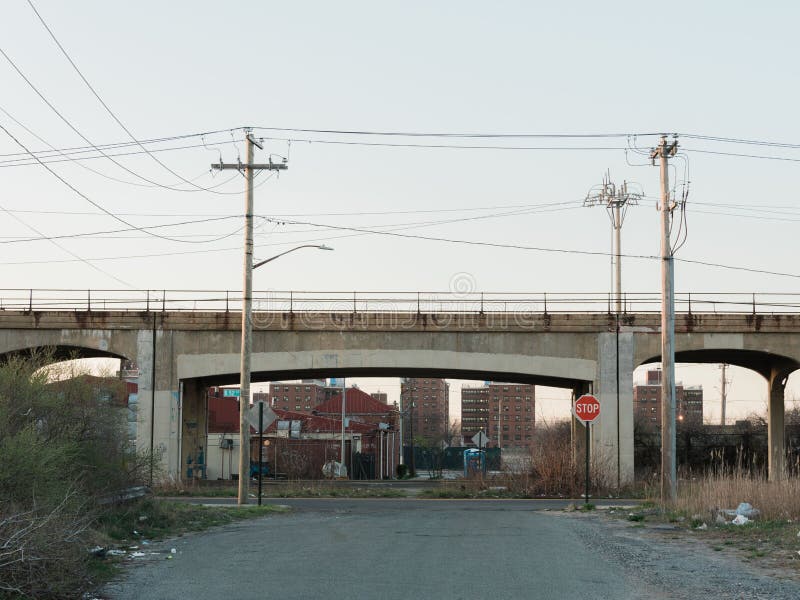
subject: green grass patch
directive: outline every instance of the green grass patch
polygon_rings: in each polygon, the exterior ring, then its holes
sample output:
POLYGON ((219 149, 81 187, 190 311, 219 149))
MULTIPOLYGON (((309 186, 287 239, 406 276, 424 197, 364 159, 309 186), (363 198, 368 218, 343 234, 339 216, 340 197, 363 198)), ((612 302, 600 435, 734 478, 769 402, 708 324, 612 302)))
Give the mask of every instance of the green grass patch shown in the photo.
POLYGON ((645 519, 645 515, 638 513, 632 513, 627 516, 629 521, 636 522, 643 522, 645 519))
POLYGON ((101 533, 118 542, 125 542, 142 539, 159 539, 193 531, 197 531, 245 519, 258 517, 288 510, 274 505, 233 507, 219 506, 201 506, 152 498, 123 506, 100 517, 98 521, 98 529, 101 533))

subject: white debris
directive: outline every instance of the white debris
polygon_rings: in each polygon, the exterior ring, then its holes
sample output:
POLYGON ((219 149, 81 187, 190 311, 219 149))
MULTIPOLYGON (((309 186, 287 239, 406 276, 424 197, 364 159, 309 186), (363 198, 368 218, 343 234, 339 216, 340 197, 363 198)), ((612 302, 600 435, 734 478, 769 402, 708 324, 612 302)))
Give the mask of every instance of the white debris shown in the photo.
POLYGON ((127 553, 124 550, 114 549, 107 551, 107 555, 114 556, 123 556, 127 553))
POLYGON ((177 554, 177 552, 176 548, 173 548, 170 550, 171 554, 177 554))
POLYGON ((146 556, 146 553, 136 551, 138 552, 133 552, 131 555, 132 558, 140 558, 146 556))
POLYGON ((751 504, 745 502, 741 502, 735 511, 736 515, 740 515, 745 517, 749 519, 753 519, 759 515, 760 511, 754 508, 751 504))
POLYGON ((695 529, 700 530, 706 530, 708 527, 706 523, 704 521, 703 523, 695 528, 695 529))
POLYGON ((740 514, 735 517, 731 522, 732 524, 737 525, 743 525, 751 521, 745 516, 740 514))

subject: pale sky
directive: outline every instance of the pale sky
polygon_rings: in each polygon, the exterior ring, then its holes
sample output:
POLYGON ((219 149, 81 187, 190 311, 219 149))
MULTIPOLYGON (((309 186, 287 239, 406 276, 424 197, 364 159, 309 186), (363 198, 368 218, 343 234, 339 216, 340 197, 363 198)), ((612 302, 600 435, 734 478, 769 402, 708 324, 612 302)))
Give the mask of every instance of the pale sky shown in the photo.
MULTIPOLYGON (((164 165, 141 153, 104 159, 48 163, 64 182, 29 160, 18 144, 0 130, 0 277, 5 288, 241 290, 241 177, 209 173, 209 163, 243 157, 241 125, 295 130, 255 129, 265 140, 260 162, 272 155, 289 157, 289 170, 256 188, 256 214, 317 225, 278 225, 258 219, 256 256, 265 258, 311 239, 328 242, 336 252, 301 251, 256 271, 257 290, 368 291, 450 291, 459 280, 476 292, 609 292, 610 272, 608 257, 464 245, 354 233, 317 226, 398 229, 409 234, 602 253, 610 250, 610 223, 603 209, 581 207, 587 192, 609 169, 613 180, 637 182, 647 198, 630 209, 623 230, 623 253, 649 256, 658 253, 658 170, 632 148, 649 149, 658 139, 647 132, 678 132, 682 158, 670 173, 678 195, 688 186, 688 237, 677 258, 787 273, 788 277, 677 262, 675 276, 677 292, 797 292, 795 233, 800 211, 795 195, 800 166, 798 99, 795 32, 800 10, 796 3, 672 2, 667 5, 637 2, 503 3, 453 2, 247 2, 161 1, 118 2, 34 0, 34 5, 77 66, 118 119, 139 140, 217 132, 151 145, 164 165), (298 129, 363 131, 536 134, 639 134, 596 138, 443 138, 320 134, 298 129), (534 147, 527 150, 424 148, 357 145, 363 143, 534 147), (787 143, 781 146, 698 139, 697 135, 787 143), (152 226, 169 241, 124 228, 152 226), (80 234, 94 235, 48 241, 19 239, 80 234)), ((6 0, 0 22, 0 47, 44 97, 94 145, 131 142, 59 51, 26 0, 6 0)), ((87 146, 0 55, 0 124, 32 151, 87 146)), ((659 293, 659 265, 654 260, 626 259, 622 284, 627 292, 659 293)), ((759 377, 733 369, 730 395, 744 413, 762 409, 766 386, 759 377)), ((704 384, 707 399, 717 397, 717 367, 679 367, 678 380, 704 384)), ((135 144, 112 152, 139 152, 135 144)))

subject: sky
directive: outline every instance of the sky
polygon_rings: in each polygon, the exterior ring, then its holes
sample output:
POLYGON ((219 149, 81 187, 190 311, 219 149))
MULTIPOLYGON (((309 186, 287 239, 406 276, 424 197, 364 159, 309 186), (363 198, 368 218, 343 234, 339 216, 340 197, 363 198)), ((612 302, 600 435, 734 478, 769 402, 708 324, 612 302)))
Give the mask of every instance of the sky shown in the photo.
MULTIPOLYGON (((210 163, 244 159, 243 126, 264 140, 257 161, 288 159, 288 171, 255 180, 256 256, 263 259, 303 243, 327 243, 335 252, 301 251, 256 271, 255 290, 394 292, 592 293, 603 297, 611 287, 609 220, 602 207, 584 208, 585 195, 609 172, 612 180, 634 182, 644 197, 628 211, 623 229, 623 254, 649 257, 659 253, 658 171, 646 157, 661 133, 678 133, 680 154, 669 174, 677 199, 687 193, 685 242, 676 255, 676 293, 795 293, 798 280, 794 239, 800 208, 795 197, 800 161, 795 30, 800 11, 796 3, 596 2, 547 3, 407 2, 400 4, 365 2, 117 2, 33 0, 33 4, 69 57, 64 56, 27 0, 7 0, 0 26, 0 191, 0 288, 54 288, 106 290, 241 290, 242 180, 236 171, 211 172, 210 163), (336 134, 320 131, 578 135, 582 137, 454 137, 336 134), (491 247, 363 233, 363 229, 555 250, 568 252, 491 247), (128 144, 103 151, 112 161, 87 146, 128 144), (26 153, 61 149, 38 156, 50 170, 26 153), (143 146, 131 142, 175 137, 143 146)), ((623 260, 623 288, 629 293, 659 294, 659 262, 645 257, 623 260)), ((758 376, 733 368, 731 390, 736 414, 762 410, 767 386, 758 376)), ((678 368, 678 380, 708 388, 707 398, 718 397, 719 371, 714 366, 678 368)))

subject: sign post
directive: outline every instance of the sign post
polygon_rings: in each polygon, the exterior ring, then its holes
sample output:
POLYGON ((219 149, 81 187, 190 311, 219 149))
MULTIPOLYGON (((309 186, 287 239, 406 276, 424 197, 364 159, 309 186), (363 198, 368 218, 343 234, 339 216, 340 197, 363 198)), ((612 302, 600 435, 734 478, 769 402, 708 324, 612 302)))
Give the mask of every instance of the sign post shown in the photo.
POLYGON ((589 394, 585 394, 578 398, 575 402, 573 410, 575 417, 584 424, 586 433, 585 452, 586 467, 585 482, 585 503, 588 504, 590 481, 590 425, 600 416, 600 404, 596 397, 589 394))
MULTIPOLYGON (((270 426, 277 418, 275 412, 267 405, 265 401, 260 400, 249 411, 247 417, 248 422, 257 430, 258 436, 258 505, 262 505, 262 487, 263 469, 262 465, 263 457, 263 433, 264 429, 270 426)), ((246 476, 250 478, 250 472, 246 476)))

